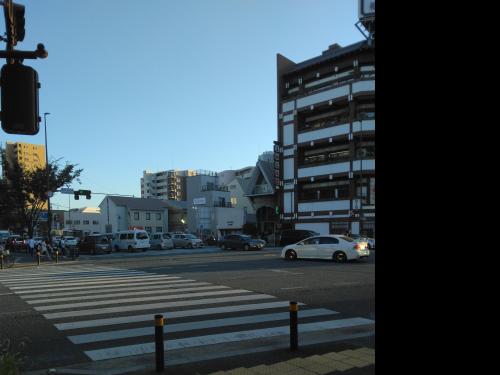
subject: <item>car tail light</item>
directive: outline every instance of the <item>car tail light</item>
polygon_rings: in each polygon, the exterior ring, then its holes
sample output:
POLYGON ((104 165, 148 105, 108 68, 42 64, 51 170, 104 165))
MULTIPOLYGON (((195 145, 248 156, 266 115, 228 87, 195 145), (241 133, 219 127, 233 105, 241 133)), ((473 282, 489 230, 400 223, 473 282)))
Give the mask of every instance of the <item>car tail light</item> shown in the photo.
POLYGON ((361 243, 357 243, 354 247, 355 250, 361 250, 365 248, 365 245, 361 243))

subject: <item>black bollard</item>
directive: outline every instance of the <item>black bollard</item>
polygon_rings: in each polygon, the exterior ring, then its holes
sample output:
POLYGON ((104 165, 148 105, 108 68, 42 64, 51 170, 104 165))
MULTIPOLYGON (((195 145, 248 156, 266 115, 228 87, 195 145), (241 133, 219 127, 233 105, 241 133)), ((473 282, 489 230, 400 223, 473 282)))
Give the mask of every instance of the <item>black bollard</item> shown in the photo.
POLYGON ((0 269, 3 269, 4 268, 3 259, 3 254, 0 254, 0 269))
POLYGON ((59 260, 58 251, 58 250, 55 251, 56 255, 56 262, 57 264, 59 260))
POLYGON ((164 320, 163 315, 157 314, 155 317, 155 333, 156 365, 156 372, 164 372, 164 337, 163 339, 164 320))
POLYGON ((298 321, 297 317, 298 313, 298 306, 297 302, 290 302, 290 307, 289 305, 290 313, 290 350, 294 351, 298 349, 298 321))
POLYGON ((41 259, 40 253, 38 250, 36 254, 37 256, 37 264, 39 267, 40 263, 40 257, 41 259))

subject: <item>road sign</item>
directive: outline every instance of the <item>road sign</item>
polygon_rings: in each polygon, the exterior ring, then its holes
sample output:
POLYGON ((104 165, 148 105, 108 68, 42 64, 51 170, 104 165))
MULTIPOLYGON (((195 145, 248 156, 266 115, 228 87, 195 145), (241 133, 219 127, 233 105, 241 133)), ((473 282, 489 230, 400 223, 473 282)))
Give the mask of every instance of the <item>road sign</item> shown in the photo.
POLYGON ((40 212, 39 215, 39 220, 42 221, 47 221, 48 219, 48 212, 40 212))
POLYGON ((67 194, 73 194, 74 192, 74 190, 70 188, 61 188, 60 191, 60 193, 67 194))

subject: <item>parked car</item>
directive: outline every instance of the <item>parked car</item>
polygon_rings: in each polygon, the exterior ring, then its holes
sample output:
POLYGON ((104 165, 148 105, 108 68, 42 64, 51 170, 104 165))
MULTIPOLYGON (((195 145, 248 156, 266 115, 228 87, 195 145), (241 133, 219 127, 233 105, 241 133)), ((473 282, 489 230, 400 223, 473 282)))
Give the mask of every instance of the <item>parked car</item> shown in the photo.
POLYGON ((16 251, 23 250, 27 248, 27 241, 20 235, 12 235, 6 239, 5 244, 5 249, 16 251))
POLYGON ((338 262, 345 262, 349 260, 355 260, 367 257, 371 254, 365 241, 359 241, 343 235, 326 235, 324 236, 314 236, 298 242, 298 243, 285 246, 282 250, 281 255, 282 259, 293 260, 300 258, 306 258, 329 259, 338 262))
MULTIPOLYGON (((78 240, 76 237, 70 236, 64 236, 60 239, 64 241, 65 247, 76 247, 78 244, 78 240)), ((60 246, 60 242, 59 240, 59 244, 60 246)))
POLYGON ((174 245, 175 249, 180 247, 185 248, 200 248, 204 246, 202 240, 191 234, 173 234, 172 238, 174 245))
POLYGON ((309 237, 315 236, 319 236, 320 234, 314 231, 308 230, 284 230, 281 234, 279 245, 281 246, 285 246, 290 244, 294 244, 300 241, 309 237))
POLYGON ((368 243, 368 247, 370 250, 375 249, 375 239, 359 235, 360 234, 349 234, 349 237, 354 238, 352 239, 364 241, 368 243))
POLYGON ((100 253, 111 253, 112 251, 111 243, 107 235, 99 234, 91 234, 93 235, 88 235, 79 243, 78 247, 80 252, 87 252, 92 255, 100 253))
POLYGON ((52 242, 53 246, 60 246, 60 242, 62 237, 60 236, 53 236, 52 238, 52 242))
POLYGON ((203 240, 203 241, 205 245, 210 246, 217 246, 219 243, 219 241, 212 235, 208 236, 203 240))
POLYGON ((150 244, 151 248, 166 249, 173 249, 174 247, 174 243, 169 233, 155 233, 151 235, 150 236, 150 244))
POLYGON ((145 252, 150 246, 150 242, 148 233, 144 230, 139 230, 135 229, 131 230, 122 231, 115 233, 113 237, 112 246, 116 251, 125 250, 131 251, 136 249, 140 249, 145 252))
POLYGON ((247 235, 231 234, 233 235, 226 235, 219 241, 219 245, 222 250, 229 249, 237 249, 252 250, 250 249, 260 250, 264 247, 266 243, 264 240, 250 238, 252 237, 247 235))

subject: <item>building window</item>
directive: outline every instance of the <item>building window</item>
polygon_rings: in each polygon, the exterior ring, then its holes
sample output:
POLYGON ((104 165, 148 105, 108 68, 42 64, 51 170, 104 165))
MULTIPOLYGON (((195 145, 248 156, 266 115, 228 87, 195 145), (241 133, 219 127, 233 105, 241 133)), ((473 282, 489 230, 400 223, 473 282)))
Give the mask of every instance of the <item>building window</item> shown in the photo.
POLYGON ((299 186, 299 200, 329 200, 348 199, 350 196, 349 188, 350 184, 350 180, 332 180, 324 179, 322 180, 318 180, 314 182, 305 183, 299 186))
POLYGON ((72 224, 72 220, 66 220, 66 224, 72 224))
POLYGON ((145 229, 148 233, 151 233, 152 232, 152 228, 148 226, 146 226, 145 229))
POLYGON ((80 225, 80 220, 74 220, 73 224, 78 225, 80 225))
POLYGON ((83 220, 83 225, 89 225, 90 224, 89 220, 83 220))
POLYGON ((139 220, 139 212, 134 212, 134 220, 139 220))
POLYGON ((146 213, 146 220, 150 220, 151 218, 151 214, 150 213, 146 213))
POLYGON ((161 220, 161 213, 156 213, 156 220, 161 220))
POLYGON ((99 223, 99 221, 95 220, 94 219, 92 223, 94 224, 92 225, 98 225, 99 223))
POLYGON ((233 206, 237 205, 237 198, 235 197, 231 197, 231 205, 233 206))
POLYGON ((158 232, 158 233, 163 231, 162 227, 156 227, 156 232, 158 232))

